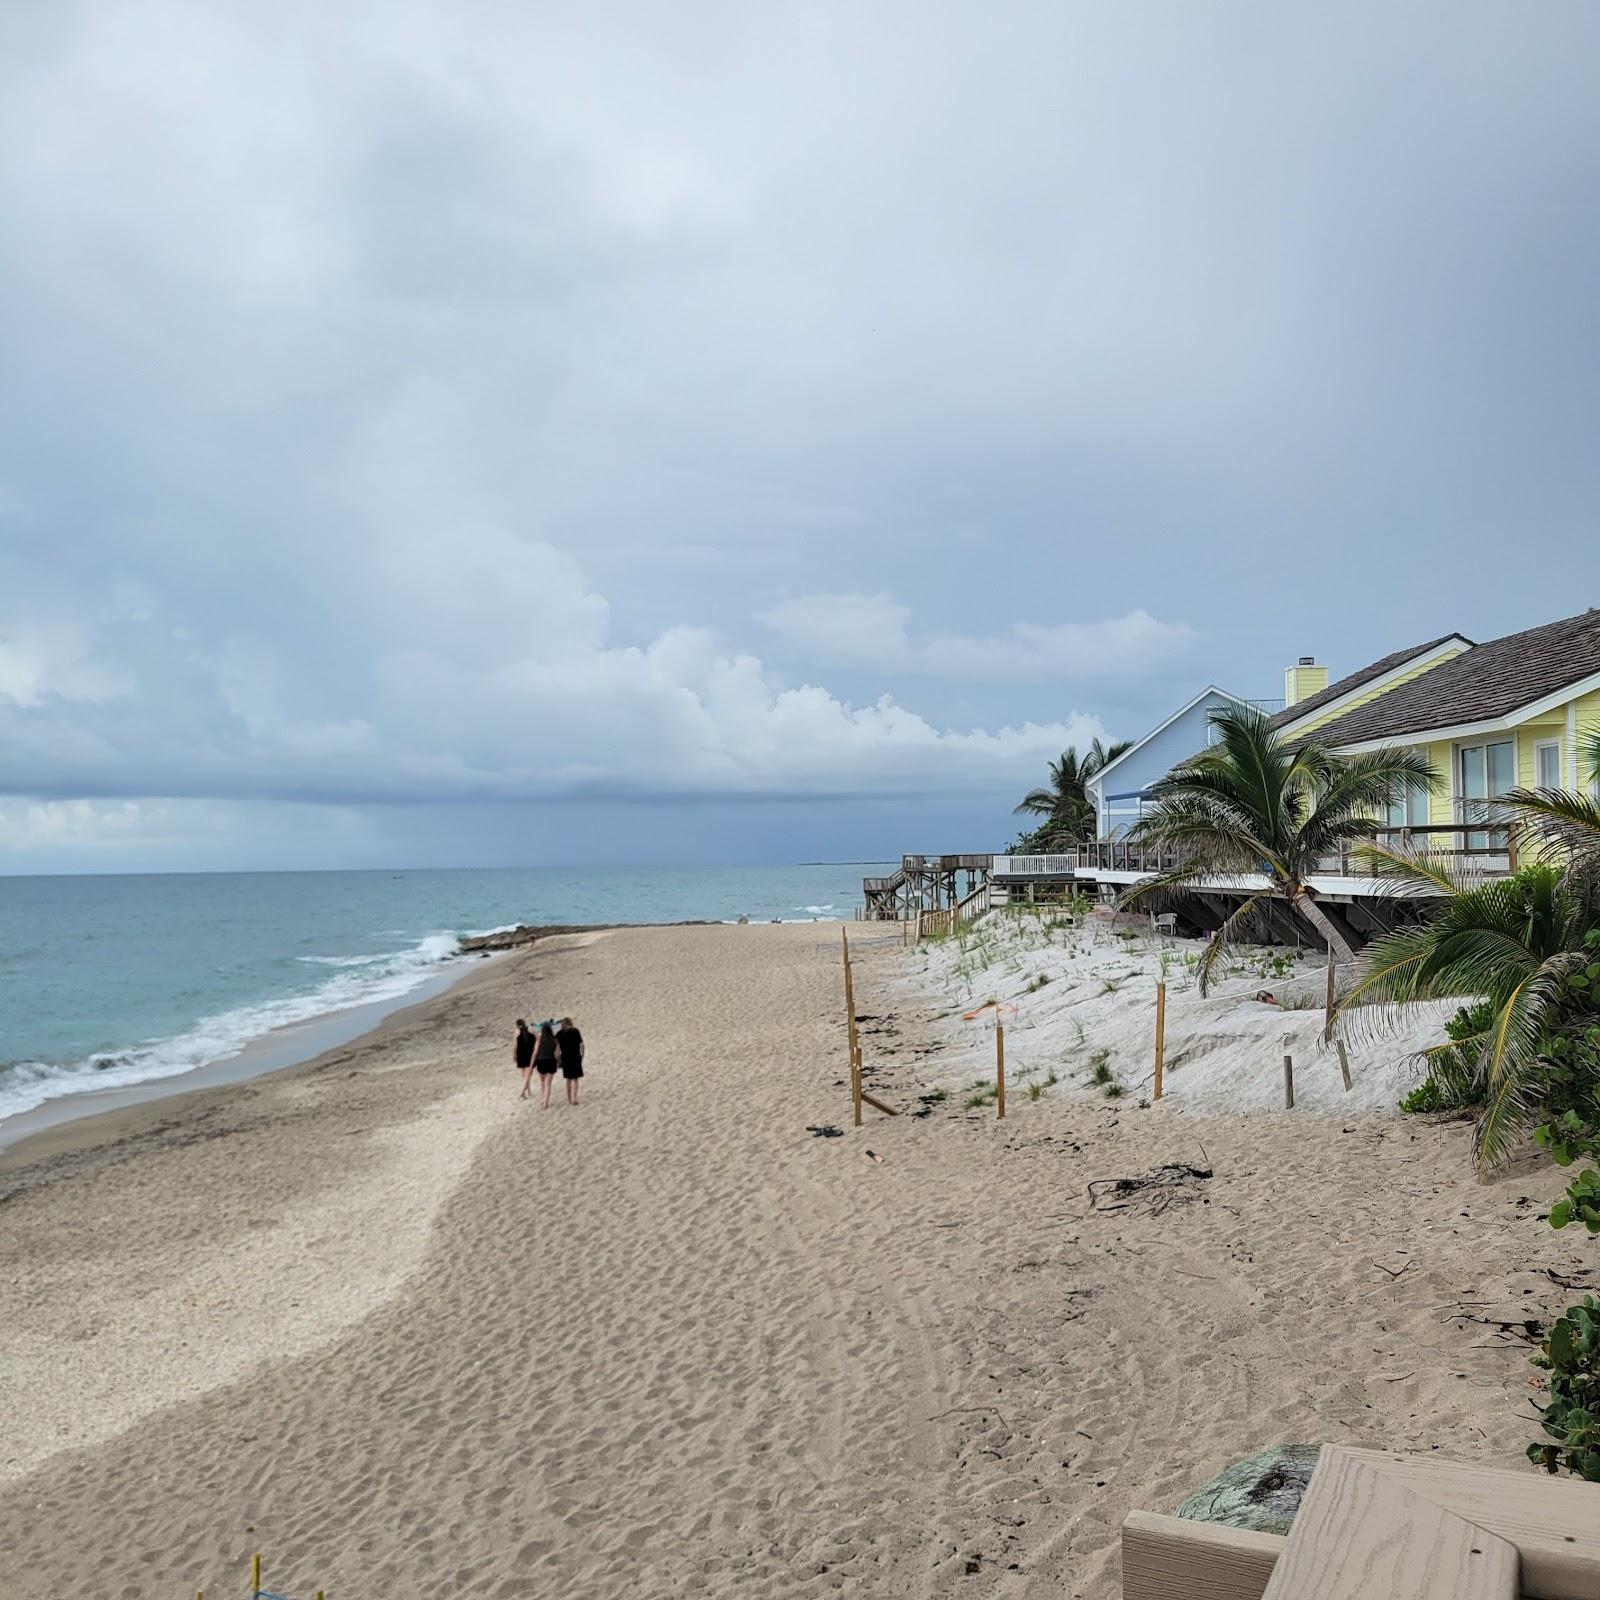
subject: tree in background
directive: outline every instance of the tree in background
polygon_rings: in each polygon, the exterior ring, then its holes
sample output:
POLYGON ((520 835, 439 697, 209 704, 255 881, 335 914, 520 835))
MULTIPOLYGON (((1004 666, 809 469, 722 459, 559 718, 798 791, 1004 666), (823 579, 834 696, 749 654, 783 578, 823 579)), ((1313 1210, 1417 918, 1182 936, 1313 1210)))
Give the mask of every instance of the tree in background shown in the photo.
POLYGON ((1050 762, 1048 785, 1031 790, 1014 809, 1014 814, 1040 815, 1048 820, 1018 841, 1019 848, 1043 851, 1053 846, 1090 840, 1096 833, 1096 810, 1087 793, 1087 784, 1106 766, 1131 747, 1132 740, 1117 741, 1107 748, 1097 735, 1086 755, 1081 760, 1075 747, 1069 747, 1057 761, 1050 762))

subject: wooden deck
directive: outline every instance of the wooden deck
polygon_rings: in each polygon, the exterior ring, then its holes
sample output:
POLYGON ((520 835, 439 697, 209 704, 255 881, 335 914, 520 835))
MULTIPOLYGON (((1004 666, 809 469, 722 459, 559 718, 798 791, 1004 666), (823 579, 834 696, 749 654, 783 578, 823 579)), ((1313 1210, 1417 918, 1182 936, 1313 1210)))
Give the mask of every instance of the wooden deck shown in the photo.
POLYGON ((1507 1471, 1395 1453, 1326 1446, 1287 1538, 1139 1511, 1129 1514, 1122 1531, 1122 1600, 1464 1600, 1600 1600, 1600 1486, 1528 1471, 1507 1471))

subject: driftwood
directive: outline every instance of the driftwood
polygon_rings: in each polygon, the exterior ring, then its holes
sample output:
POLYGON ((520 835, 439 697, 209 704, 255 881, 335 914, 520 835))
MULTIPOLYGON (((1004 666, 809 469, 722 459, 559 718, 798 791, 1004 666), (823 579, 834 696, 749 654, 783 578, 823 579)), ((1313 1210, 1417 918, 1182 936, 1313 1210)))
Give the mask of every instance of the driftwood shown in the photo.
POLYGON ((1197 1167, 1182 1163, 1167 1163, 1141 1176, 1096 1179, 1087 1185, 1091 1211, 1120 1212, 1143 1206, 1153 1215, 1159 1215, 1175 1203, 1189 1203, 1201 1196, 1197 1183, 1213 1177, 1213 1169, 1197 1167))

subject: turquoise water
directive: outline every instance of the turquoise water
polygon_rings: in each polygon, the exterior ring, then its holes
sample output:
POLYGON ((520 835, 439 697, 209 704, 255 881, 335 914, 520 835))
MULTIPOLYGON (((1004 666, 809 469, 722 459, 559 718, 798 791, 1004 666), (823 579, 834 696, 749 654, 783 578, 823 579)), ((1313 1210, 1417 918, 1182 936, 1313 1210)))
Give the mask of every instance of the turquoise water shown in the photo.
POLYGON ((234 1054, 273 1029, 370 1002, 397 1001, 449 967, 460 935, 525 923, 573 923, 847 918, 860 897, 862 875, 883 868, 854 867, 459 870, 38 877, 0 877, 0 1118, 66 1095, 172 1077, 234 1054))

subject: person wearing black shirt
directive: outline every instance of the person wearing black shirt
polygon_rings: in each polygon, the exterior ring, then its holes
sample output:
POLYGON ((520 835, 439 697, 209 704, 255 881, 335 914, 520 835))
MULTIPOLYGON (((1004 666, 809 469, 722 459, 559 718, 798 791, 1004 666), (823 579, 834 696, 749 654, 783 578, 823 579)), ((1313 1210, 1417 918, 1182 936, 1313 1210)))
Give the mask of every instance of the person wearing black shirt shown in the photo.
POLYGON ((539 1079, 539 1099, 541 1110, 548 1107, 552 1084, 558 1061, 558 1049, 557 1036, 552 1022, 547 1020, 540 1025, 534 1057, 534 1065, 537 1070, 539 1079))
POLYGON ((578 1105, 579 1080, 583 1077, 584 1043, 582 1036, 570 1017, 562 1019, 556 1038, 563 1077, 565 1081, 566 1100, 569 1105, 578 1105))
POLYGON ((520 1098, 529 1098, 536 1043, 535 1037, 528 1028, 525 1020, 518 1018, 516 1024, 516 1033, 514 1039, 514 1061, 516 1069, 522 1073, 522 1082, 520 1098))

